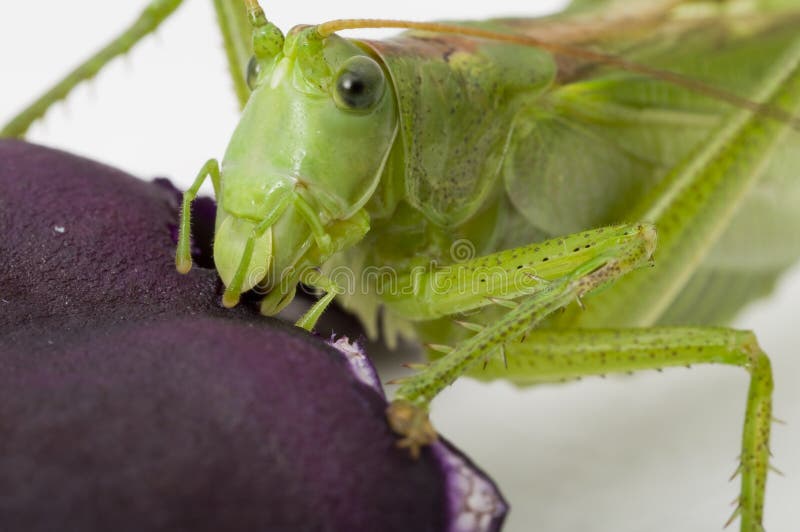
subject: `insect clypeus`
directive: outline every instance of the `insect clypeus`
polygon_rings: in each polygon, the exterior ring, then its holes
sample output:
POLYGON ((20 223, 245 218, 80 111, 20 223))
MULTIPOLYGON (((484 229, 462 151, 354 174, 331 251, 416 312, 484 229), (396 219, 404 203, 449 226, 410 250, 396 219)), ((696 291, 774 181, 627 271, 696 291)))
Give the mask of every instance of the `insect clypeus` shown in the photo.
MULTIPOLYGON (((248 287, 264 291, 264 313, 272 313, 290 299, 297 281, 343 291, 341 299, 374 331, 377 302, 387 305, 384 321, 388 338, 413 329, 436 352, 457 348, 399 387, 403 399, 391 417, 396 427, 409 414, 413 422, 399 429, 416 445, 431 437, 422 413, 432 395, 468 368, 478 378, 504 378, 520 384, 716 361, 746 366, 754 377, 747 415, 761 426, 746 428, 743 509, 742 530, 757 530, 760 519, 759 493, 767 458, 761 435, 768 425, 769 372, 750 335, 717 329, 630 329, 658 323, 704 324, 722 320, 764 289, 800 250, 793 240, 798 183, 792 154, 798 139, 786 124, 797 108, 798 12, 770 3, 698 3, 664 2, 662 7, 605 12, 606 16, 545 23, 536 30, 546 42, 576 47, 553 55, 527 43, 509 43, 450 34, 422 35, 390 45, 374 43, 362 48, 310 28, 283 36, 255 11, 257 58, 249 71, 255 92, 228 149, 216 189, 221 208, 215 250, 229 305, 248 287), (652 79, 659 74, 630 72, 637 64, 685 73, 679 85, 698 79, 708 84, 690 89, 652 79), (636 64, 600 67, 611 58, 588 58, 578 53, 598 45, 608 51, 623 54, 636 64), (584 292, 619 276, 624 278, 599 295, 585 295, 585 312, 573 304, 584 292), (654 222, 660 231, 656 269, 627 273, 648 264, 656 240, 653 227, 639 222, 654 222), (530 319, 566 306, 566 313, 548 318, 547 328, 529 331, 530 319), (730 94, 771 103, 755 116, 730 94), (459 256, 453 244, 466 243, 470 261, 459 256), (765 178, 754 180, 764 161, 770 161, 765 178), (602 224, 627 219, 631 224, 613 229, 602 224), (621 328, 587 333, 582 327, 621 328)), ((521 33, 529 27, 511 22, 490 29, 521 33)), ((178 256, 179 268, 188 268, 185 238, 178 256)), ((321 303, 302 322, 309 328, 323 308, 321 303)))

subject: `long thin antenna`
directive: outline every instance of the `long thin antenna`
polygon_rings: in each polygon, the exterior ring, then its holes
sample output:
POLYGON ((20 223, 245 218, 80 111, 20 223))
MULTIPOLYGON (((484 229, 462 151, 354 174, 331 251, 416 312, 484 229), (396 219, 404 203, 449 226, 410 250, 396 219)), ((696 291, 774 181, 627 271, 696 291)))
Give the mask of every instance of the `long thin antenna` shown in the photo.
POLYGON ((795 129, 800 130, 800 118, 788 112, 774 106, 753 101, 726 90, 674 72, 651 67, 616 56, 579 47, 545 41, 531 36, 501 33, 474 27, 431 22, 421 22, 384 19, 339 19, 326 22, 317 26, 317 31, 322 38, 341 30, 384 28, 410 29, 459 35, 537 47, 555 54, 572 57, 615 67, 630 72, 639 74, 690 90, 773 119, 788 124, 795 129))

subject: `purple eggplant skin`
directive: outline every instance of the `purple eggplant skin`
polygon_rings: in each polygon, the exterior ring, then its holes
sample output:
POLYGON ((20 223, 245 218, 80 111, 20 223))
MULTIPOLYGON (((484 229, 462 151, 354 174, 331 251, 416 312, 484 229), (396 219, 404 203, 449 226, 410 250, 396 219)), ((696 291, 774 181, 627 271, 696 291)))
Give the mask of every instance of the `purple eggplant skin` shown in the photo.
POLYGON ((157 185, 136 179, 120 171, 84 158, 14 140, 1 140, 0 145, 0 284, 0 333, 23 329, 29 325, 43 328, 51 321, 54 328, 81 329, 96 323, 111 324, 157 317, 218 312, 217 277, 212 269, 195 268, 187 277, 175 273, 172 233, 177 226, 178 196, 161 182, 157 185))
POLYGON ((195 268, 186 277, 175 273, 173 258, 179 194, 163 181, 148 183, 98 163, 26 142, 1 140, 0 145, 0 530, 35 532, 57 530, 106 531, 361 531, 499 531, 508 507, 489 478, 444 440, 425 450, 417 462, 398 448, 384 418, 386 401, 367 360, 277 320, 264 318, 248 305, 232 310, 220 308, 220 285, 209 256, 214 204, 204 199, 196 208, 195 268))

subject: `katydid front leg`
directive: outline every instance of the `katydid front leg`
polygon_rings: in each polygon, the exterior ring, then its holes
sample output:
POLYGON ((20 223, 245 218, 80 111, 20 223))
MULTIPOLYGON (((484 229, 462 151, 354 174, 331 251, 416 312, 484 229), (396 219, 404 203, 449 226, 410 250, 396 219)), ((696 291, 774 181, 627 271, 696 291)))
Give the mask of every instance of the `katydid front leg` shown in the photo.
POLYGON ((188 273, 192 265, 190 246, 191 236, 191 205, 205 180, 209 177, 211 178, 213 187, 216 195, 220 190, 220 173, 219 164, 216 159, 210 159, 203 166, 191 186, 183 195, 179 226, 179 237, 176 252, 176 269, 183 274, 188 273))
POLYGON ((317 322, 335 297, 340 293, 341 289, 335 282, 325 275, 315 270, 306 270, 301 276, 300 281, 313 288, 324 291, 324 295, 294 324, 297 326, 303 328, 309 331, 313 330, 317 322))

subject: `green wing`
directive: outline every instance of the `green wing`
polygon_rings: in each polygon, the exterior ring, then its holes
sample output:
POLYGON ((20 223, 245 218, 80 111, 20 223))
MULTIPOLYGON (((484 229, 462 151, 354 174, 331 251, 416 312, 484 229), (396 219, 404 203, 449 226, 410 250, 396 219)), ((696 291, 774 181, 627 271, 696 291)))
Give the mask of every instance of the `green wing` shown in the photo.
POLYGON ((501 168, 510 139, 515 115, 554 82, 555 66, 549 54, 530 47, 478 41, 452 36, 409 32, 388 41, 366 42, 380 57, 390 74, 397 98, 403 147, 405 199, 430 221, 441 227, 455 227, 465 222, 500 189, 501 168))
MULTIPOLYGON (((503 171, 509 200, 532 227, 549 235, 565 234, 626 219, 627 213, 672 167, 691 154, 731 109, 717 101, 639 76, 582 65, 566 65, 561 84, 520 115, 503 171)), ((760 184, 668 314, 663 322, 717 322, 727 319, 745 302, 770 290, 778 274, 800 257, 800 174, 800 135, 792 133, 773 159, 760 184), (711 307, 700 304, 709 300, 711 307)), ((779 57, 800 30, 800 13, 707 21, 666 27, 660 32, 595 44, 641 63, 678 72, 748 97, 771 66, 771 58, 779 57)))

